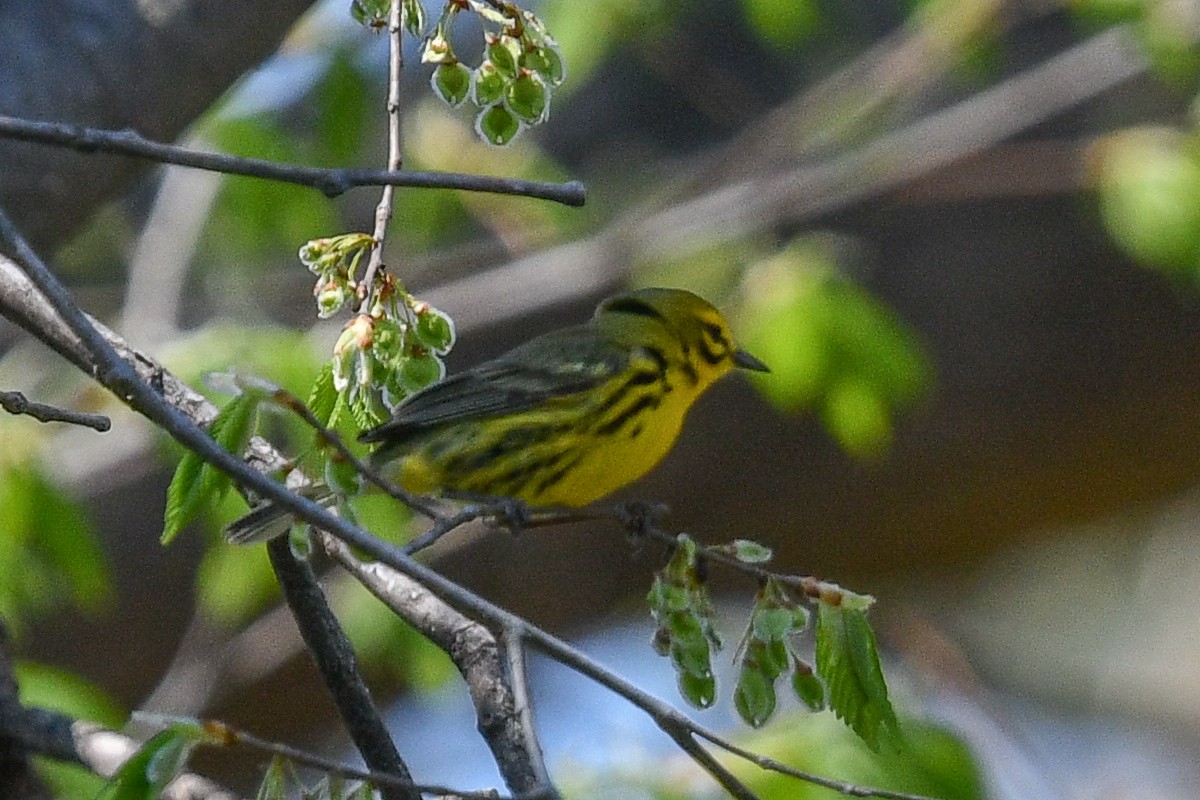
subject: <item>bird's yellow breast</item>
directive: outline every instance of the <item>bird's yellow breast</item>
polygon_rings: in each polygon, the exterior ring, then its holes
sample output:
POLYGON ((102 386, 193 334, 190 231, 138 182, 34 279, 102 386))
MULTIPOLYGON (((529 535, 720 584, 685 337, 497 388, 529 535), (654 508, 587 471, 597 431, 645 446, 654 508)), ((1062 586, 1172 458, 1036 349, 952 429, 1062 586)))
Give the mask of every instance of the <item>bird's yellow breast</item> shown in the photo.
POLYGON ((504 418, 502 426, 494 419, 461 424, 414 445, 400 461, 395 477, 407 490, 417 493, 453 492, 477 495, 515 497, 535 506, 581 507, 605 496, 641 477, 663 459, 678 437, 689 408, 703 389, 681 376, 639 387, 637 391, 615 385, 610 392, 588 392, 582 403, 568 399, 504 418))

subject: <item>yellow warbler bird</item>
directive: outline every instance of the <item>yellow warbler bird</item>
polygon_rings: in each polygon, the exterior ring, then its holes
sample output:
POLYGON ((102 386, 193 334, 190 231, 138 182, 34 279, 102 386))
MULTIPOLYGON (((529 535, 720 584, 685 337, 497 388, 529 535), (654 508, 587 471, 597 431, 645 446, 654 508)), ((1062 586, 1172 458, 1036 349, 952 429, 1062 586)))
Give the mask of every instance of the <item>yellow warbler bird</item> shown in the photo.
MULTIPOLYGON (((735 367, 767 372, 765 364, 735 346, 727 321, 713 305, 685 290, 653 288, 620 294, 602 301, 590 323, 544 334, 488 362, 428 386, 401 401, 388 422, 361 435, 361 441, 381 443, 370 459, 376 469, 414 494, 444 493, 515 498, 534 506, 579 507, 595 501, 641 477, 664 457, 679 436, 687 411, 705 390, 735 367)), ((229 526, 229 540, 244 542, 268 538, 286 529, 276 523, 288 515, 267 505, 229 526)))

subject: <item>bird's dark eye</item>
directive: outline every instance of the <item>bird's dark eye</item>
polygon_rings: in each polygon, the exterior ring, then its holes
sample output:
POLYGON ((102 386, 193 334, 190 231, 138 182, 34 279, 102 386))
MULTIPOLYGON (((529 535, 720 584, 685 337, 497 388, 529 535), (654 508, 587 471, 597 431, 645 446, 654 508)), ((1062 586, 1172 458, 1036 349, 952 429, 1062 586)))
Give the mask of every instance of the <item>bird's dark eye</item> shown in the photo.
POLYGON ((722 327, 714 323, 705 323, 703 328, 706 335, 710 342, 716 345, 719 345, 727 349, 728 345, 722 327))

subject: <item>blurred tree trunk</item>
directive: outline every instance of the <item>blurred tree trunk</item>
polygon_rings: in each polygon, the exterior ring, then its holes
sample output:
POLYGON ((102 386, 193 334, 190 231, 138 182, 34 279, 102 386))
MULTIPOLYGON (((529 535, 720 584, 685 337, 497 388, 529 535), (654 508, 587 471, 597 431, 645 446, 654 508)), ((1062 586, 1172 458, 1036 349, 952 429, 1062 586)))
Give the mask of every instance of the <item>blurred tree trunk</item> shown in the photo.
MULTIPOLYGON (((113 0, 10 0, 0 5, 0 114, 50 121, 65 121, 106 128, 133 128, 152 139, 173 140, 246 71, 277 49, 282 38, 313 0, 113 0)), ((101 204, 153 165, 122 158, 79 153, 38 145, 0 140, 0 202, 37 249, 51 249, 68 239, 101 204)))

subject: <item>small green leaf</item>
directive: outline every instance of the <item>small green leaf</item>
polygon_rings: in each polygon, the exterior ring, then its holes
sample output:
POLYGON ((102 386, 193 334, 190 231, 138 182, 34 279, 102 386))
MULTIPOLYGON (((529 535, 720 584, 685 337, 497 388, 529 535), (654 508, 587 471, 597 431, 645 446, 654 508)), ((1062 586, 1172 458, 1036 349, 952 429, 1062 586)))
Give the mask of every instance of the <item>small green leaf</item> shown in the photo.
POLYGON ((734 704, 739 714, 746 723, 754 727, 761 727, 774 712, 776 705, 776 693, 772 681, 760 671, 752 667, 743 667, 734 694, 734 704))
POLYGON ((106 785, 97 800, 157 800, 169 783, 182 772, 194 748, 204 737, 204 732, 198 726, 177 724, 154 736, 123 764, 106 785))
POLYGON ((430 353, 419 356, 414 356, 404 359, 398 371, 397 376, 400 386, 407 393, 415 392, 441 379, 445 374, 445 365, 437 355, 430 353))
POLYGON ((483 61, 473 73, 471 90, 473 102, 480 107, 489 106, 497 102, 503 97, 504 89, 507 83, 506 79, 497 72, 493 64, 488 61, 483 61))
POLYGON ((324 476, 326 485, 336 493, 345 497, 353 496, 359 493, 362 487, 363 479, 353 464, 338 454, 334 454, 325 460, 324 476))
POLYGON ((787 671, 790 665, 789 652, 784 642, 777 640, 761 643, 756 648, 756 659, 758 667, 768 679, 774 681, 787 671))
POLYGON ((668 628, 674 638, 687 641, 704 640, 703 625, 698 615, 691 608, 687 608, 669 614, 665 621, 668 628))
POLYGON ((504 92, 505 103, 508 109, 526 123, 535 125, 544 121, 548 117, 549 101, 549 91, 541 78, 535 73, 524 73, 508 84, 504 92))
POLYGON ((534 71, 547 81, 550 85, 556 87, 560 85, 565 78, 565 66, 562 58, 556 46, 545 45, 527 50, 522 54, 518 64, 523 68, 534 71))
POLYGON ((287 763, 282 757, 275 755, 266 770, 254 800, 286 800, 287 794, 287 763))
POLYGON ((453 322, 447 315, 436 309, 430 307, 418 315, 414 332, 418 340, 424 345, 439 355, 445 355, 453 347, 456 337, 453 322))
POLYGON ((671 649, 671 659, 678 670, 696 677, 708 677, 712 675, 709 642, 703 637, 696 639, 673 639, 671 649))
POLYGON ((754 637, 763 642, 781 641, 792 632, 795 616, 791 608, 759 608, 754 611, 751 628, 754 637))
MULTIPOLYGON (((204 508, 224 496, 232 484, 229 478, 206 463, 192 451, 188 451, 182 458, 168 489, 163 532, 161 538, 162 545, 169 544, 187 524, 196 518, 204 508)), ((247 391, 231 400, 218 414, 209 427, 208 433, 220 446, 239 456, 245 448, 253 431, 258 407, 264 396, 261 392, 247 391)))
POLYGON ((821 603, 819 607, 816 634, 816 650, 817 672, 827 685, 829 707, 873 749, 877 751, 885 738, 898 734, 898 724, 888 696, 887 688, 880 665, 875 638, 863 610, 821 603))
POLYGON ((820 711, 826 707, 826 686, 813 671, 811 666, 806 662, 796 658, 792 675, 792 685, 797 697, 809 708, 814 711, 820 711))
POLYGON ((507 80, 511 80, 517 77, 518 70, 517 61, 517 53, 519 49, 519 45, 512 37, 500 36, 489 41, 486 51, 487 60, 493 65, 498 73, 507 80))
POLYGON ((505 146, 511 143, 521 131, 522 123, 514 114, 501 105, 496 104, 482 110, 476 119, 476 130, 479 136, 490 144, 497 146, 505 146))
POLYGON ((456 107, 462 103, 470 93, 472 78, 472 71, 460 62, 440 64, 433 72, 431 78, 431 85, 436 95, 451 107, 456 107))
POLYGON ((733 556, 743 563, 750 564, 759 564, 769 562, 773 556, 772 549, 756 541, 745 539, 736 539, 729 545, 733 556))
POLYGON ((426 24, 424 5, 420 0, 403 0, 402 15, 402 25, 411 36, 418 37, 423 35, 426 24))
POLYGON ((711 673, 704 675, 696 675, 683 671, 679 671, 677 677, 678 686, 681 696, 696 708, 703 709, 711 707, 715 701, 716 695, 716 682, 711 673))
POLYGON ((316 418, 326 427, 331 427, 333 418, 333 413, 338 401, 338 393, 333 384, 333 362, 329 361, 322 366, 312 385, 306 405, 316 418))
POLYGON ((656 584, 655 599, 657 603, 653 604, 655 608, 665 612, 674 612, 683 611, 689 608, 691 604, 689 592, 683 587, 666 583, 656 578, 656 584))

